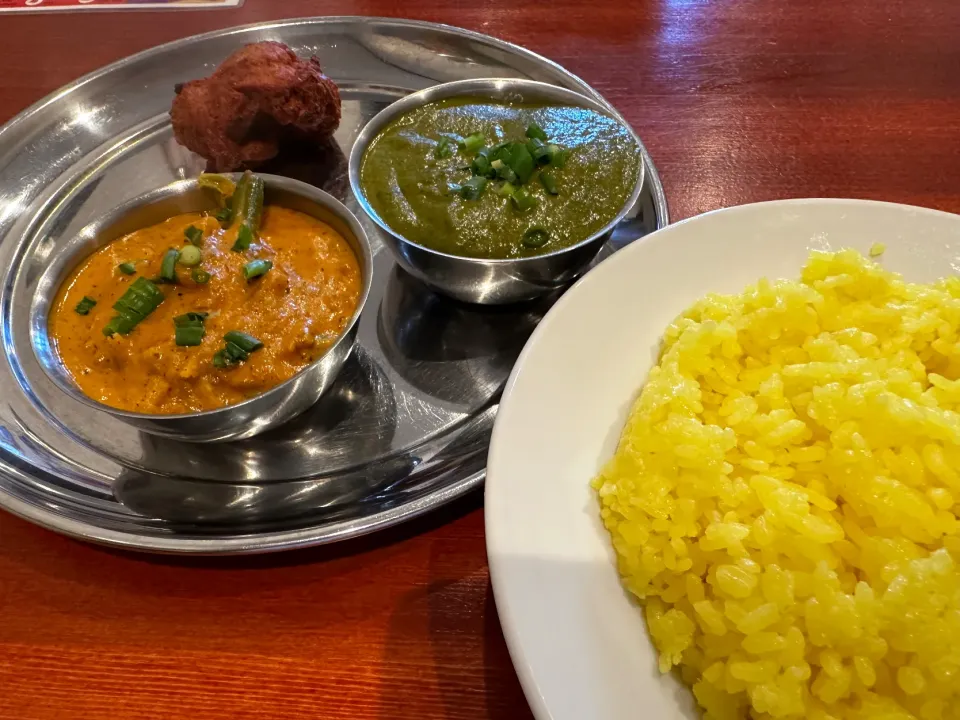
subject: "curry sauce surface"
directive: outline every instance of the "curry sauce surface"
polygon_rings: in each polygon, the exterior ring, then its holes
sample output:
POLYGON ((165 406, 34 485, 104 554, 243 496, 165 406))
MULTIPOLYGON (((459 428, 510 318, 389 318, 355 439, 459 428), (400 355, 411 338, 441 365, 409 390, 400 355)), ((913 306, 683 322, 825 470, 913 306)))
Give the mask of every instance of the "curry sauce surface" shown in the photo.
POLYGON ((630 130, 613 118, 587 108, 545 103, 494 101, 483 98, 457 97, 439 100, 409 111, 385 127, 373 140, 363 156, 360 178, 365 195, 384 222, 409 240, 426 247, 459 256, 500 259, 536 256, 574 245, 602 229, 620 212, 636 185, 642 166, 641 152, 630 130), (548 167, 559 189, 556 195, 549 194, 537 179, 523 186, 537 201, 530 211, 517 213, 492 181, 478 199, 466 200, 449 188, 469 180, 472 155, 461 149, 439 158, 437 151, 439 139, 460 140, 478 132, 488 145, 510 140, 526 140, 526 128, 536 123, 552 142, 571 153, 563 168, 548 167), (550 239, 544 246, 528 247, 521 242, 525 232, 532 229, 545 229, 550 239))
POLYGON ((258 238, 245 252, 232 251, 236 230, 223 230, 214 218, 196 214, 181 215, 113 241, 89 256, 61 287, 50 317, 51 335, 61 359, 83 392, 93 399, 118 409, 149 414, 175 414, 210 410, 244 401, 285 381, 323 354, 337 339, 357 308, 361 291, 359 262, 347 242, 330 226, 310 216, 281 207, 266 206, 258 238), (180 249, 186 245, 184 232, 191 224, 204 230, 201 268, 212 275, 207 284, 197 284, 190 278, 190 269, 177 264, 178 283, 159 285, 166 299, 127 336, 106 337, 101 330, 116 313, 111 307, 137 277, 156 278, 163 255, 170 248, 180 249), (265 345, 237 367, 216 368, 212 356, 224 346, 223 334, 237 329, 261 340, 265 345), (200 347, 177 347, 173 318, 188 312, 207 312, 206 334, 200 347), (258 258, 272 260, 273 268, 263 276, 248 282, 243 275, 243 264, 258 258), (86 317, 73 310, 85 295, 98 301, 86 317), (122 262, 135 262, 137 274, 127 277, 117 269, 122 262))

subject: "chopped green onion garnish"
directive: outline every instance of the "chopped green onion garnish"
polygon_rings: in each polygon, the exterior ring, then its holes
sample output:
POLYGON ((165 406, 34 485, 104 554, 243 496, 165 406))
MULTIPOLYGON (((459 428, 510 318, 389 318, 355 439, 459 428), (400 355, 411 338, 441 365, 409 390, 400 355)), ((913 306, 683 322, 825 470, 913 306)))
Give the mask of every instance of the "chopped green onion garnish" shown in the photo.
POLYGON ((119 312, 134 315, 140 315, 145 317, 158 307, 164 298, 162 291, 151 281, 142 277, 137 277, 112 307, 119 312))
POLYGON ((512 197, 515 192, 517 188, 513 184, 508 182, 504 182, 497 191, 501 196, 508 197, 512 197))
POLYGON ((187 267, 193 267, 199 264, 203 258, 200 249, 194 245, 188 245, 181 249, 179 252, 178 262, 187 267))
POLYGON ((492 167, 491 163, 488 158, 482 155, 479 155, 472 160, 471 169, 474 174, 478 176, 492 177, 495 176, 496 172, 492 167))
POLYGON ((497 177, 509 183, 517 183, 517 177, 513 170, 505 164, 503 160, 498 159, 491 162, 491 167, 495 172, 497 177))
POLYGON ((224 368, 247 360, 249 354, 263 348, 263 342, 248 334, 232 330, 224 335, 225 347, 216 353, 213 359, 213 364, 219 368, 224 368))
POLYGON ((176 277, 175 268, 180 252, 172 248, 165 253, 161 263, 161 267, 159 277, 163 282, 176 282, 176 277))
POLYGON ((210 314, 206 312, 189 312, 174 318, 174 323, 176 327, 195 325, 203 323, 210 314))
POLYGON ((559 150, 560 149, 554 150, 550 149, 558 146, 552 145, 546 146, 542 145, 531 152, 534 159, 538 164, 543 165, 550 164, 559 150))
POLYGON ((273 266, 272 260, 256 259, 245 264, 243 268, 243 273, 246 280, 248 281, 266 274, 273 266))
POLYGON ((535 168, 535 163, 532 156, 524 143, 516 143, 512 146, 510 157, 504 161, 516 175, 520 184, 525 184, 530 180, 535 168))
POLYGON ((478 152, 484 145, 484 136, 480 133, 475 133, 463 139, 459 144, 460 148, 465 152, 473 154, 478 152))
POLYGON ((175 345, 182 347, 200 346, 205 335, 205 328, 201 325, 199 326, 181 327, 175 328, 175 345))
POLYGON ((232 248, 233 251, 243 251, 249 248, 254 238, 254 234, 251 228, 246 224, 242 224, 239 228, 237 238, 232 248))
POLYGON ((191 272, 191 278, 195 283, 200 284, 205 284, 209 282, 211 278, 211 274, 199 268, 194 268, 191 272))
POLYGON ((460 196, 466 200, 477 200, 482 194, 486 187, 488 180, 482 176, 474 176, 461 185, 460 190, 460 196))
POLYGON ((136 273, 136 268, 134 262, 123 262, 125 263, 120 263, 117 267, 120 272, 126 275, 132 275, 136 273))
POLYGON ((570 149, 562 149, 555 145, 551 145, 547 147, 552 152, 551 162, 550 160, 552 166, 558 169, 562 169, 565 165, 570 153, 570 149))
POLYGON ((526 128, 526 137, 533 139, 537 139, 546 143, 548 137, 545 131, 537 124, 532 124, 526 128))
POLYGON ((438 142, 435 151, 436 158, 446 158, 453 154, 453 143, 449 137, 443 136, 438 142))
POLYGON ((553 195, 557 195, 558 191, 555 178, 552 174, 546 171, 541 171, 539 178, 541 183, 549 194, 553 195))
POLYGON ((199 247, 201 244, 203 237, 203 231, 195 226, 191 225, 185 229, 184 234, 187 240, 191 245, 199 247))
POLYGON ((204 322, 209 313, 203 312, 191 312, 175 317, 173 321, 175 326, 175 342, 177 346, 196 346, 200 345, 205 334, 204 322))
POLYGON ((88 296, 84 296, 75 307, 75 312, 80 315, 87 315, 93 307, 97 304, 96 300, 88 296))
POLYGON ((103 330, 104 335, 111 336, 116 333, 125 335, 132 331, 135 326, 151 313, 163 302, 164 298, 162 291, 151 281, 141 276, 134 280, 121 297, 114 303, 113 308, 118 314, 110 320, 103 330))
POLYGON ((121 315, 117 315, 112 318, 102 330, 105 336, 110 337, 115 334, 126 335, 132 331, 138 322, 129 317, 121 315))
POLYGON ((235 344, 247 353, 253 352, 264 347, 263 343, 258 339, 251 335, 238 331, 230 331, 224 335, 224 340, 228 343, 235 344))
POLYGON ((521 187, 515 190, 511 197, 514 207, 520 212, 525 212, 530 209, 536 204, 536 200, 528 191, 521 187))
POLYGON ((522 238, 522 243, 525 247, 532 248, 537 248, 541 247, 547 243, 549 239, 549 235, 547 231, 542 228, 531 228, 525 232, 522 238))

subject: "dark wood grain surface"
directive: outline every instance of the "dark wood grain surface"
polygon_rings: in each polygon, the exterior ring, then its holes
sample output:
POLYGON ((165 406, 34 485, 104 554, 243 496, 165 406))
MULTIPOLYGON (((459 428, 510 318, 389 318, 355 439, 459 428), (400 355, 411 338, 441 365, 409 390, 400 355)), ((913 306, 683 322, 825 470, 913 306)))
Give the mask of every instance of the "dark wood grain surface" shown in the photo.
MULTIPOLYGON (((282 17, 343 14, 405 16, 460 25, 522 44, 568 67, 606 95, 638 129, 659 167, 674 220, 727 205, 785 197, 838 196, 877 198, 960 212, 960 6, 953 0, 791 0, 699 0, 539 2, 249 0, 236 11, 0 16, 3 40, 0 121, 79 75, 152 45, 215 28, 282 17)), ((187 718, 205 720, 252 718, 504 719, 530 717, 505 649, 491 595, 484 551, 482 497, 478 493, 452 507, 397 531, 337 547, 255 558, 193 560, 143 557, 92 547, 62 538, 0 513, 0 716, 3 720, 187 718)))

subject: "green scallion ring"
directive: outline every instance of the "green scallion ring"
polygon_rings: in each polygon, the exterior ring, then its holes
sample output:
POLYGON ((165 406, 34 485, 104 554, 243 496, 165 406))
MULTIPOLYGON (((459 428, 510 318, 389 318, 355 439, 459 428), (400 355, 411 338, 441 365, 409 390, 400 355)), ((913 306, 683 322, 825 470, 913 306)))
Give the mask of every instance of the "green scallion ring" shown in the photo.
POLYGON ((243 273, 246 280, 248 281, 264 275, 273 267, 272 261, 263 259, 256 259, 245 264, 243 268, 243 273))
POLYGON ((478 152, 483 147, 485 143, 483 135, 480 133, 475 133, 464 138, 459 144, 460 148, 465 152, 473 154, 478 152))
POLYGON ((211 278, 211 274, 210 273, 199 268, 194 268, 191 272, 190 278, 197 284, 203 285, 209 282, 211 278))
POLYGON ((199 248, 195 245, 191 244, 184 247, 179 251, 178 262, 187 267, 194 267, 200 264, 202 260, 202 254, 199 248))
POLYGON ((179 251, 172 248, 165 253, 161 262, 161 267, 159 277, 163 282, 176 282, 176 277, 175 268, 179 255, 179 251))
POLYGON ((549 240, 549 234, 545 229, 538 227, 527 229, 522 238, 521 243, 528 248, 538 248, 544 246, 549 240))

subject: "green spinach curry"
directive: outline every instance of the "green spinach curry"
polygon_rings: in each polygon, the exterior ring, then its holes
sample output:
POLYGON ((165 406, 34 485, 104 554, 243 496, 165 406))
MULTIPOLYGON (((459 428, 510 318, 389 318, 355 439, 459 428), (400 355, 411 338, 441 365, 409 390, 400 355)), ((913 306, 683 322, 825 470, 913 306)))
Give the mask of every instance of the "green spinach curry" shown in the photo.
POLYGON ((363 158, 360 183, 372 208, 388 226, 414 243, 449 254, 481 258, 504 259, 544 254, 578 243, 605 227, 621 210, 634 189, 640 171, 641 155, 632 134, 615 120, 587 108, 560 105, 528 103, 503 103, 483 98, 451 98, 417 108, 391 123, 374 139, 363 158))

